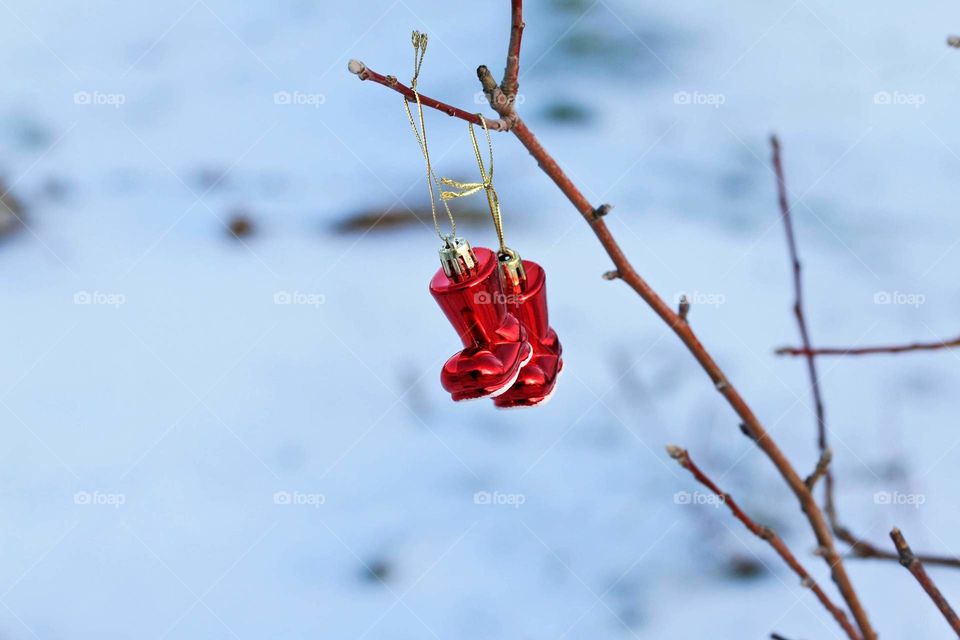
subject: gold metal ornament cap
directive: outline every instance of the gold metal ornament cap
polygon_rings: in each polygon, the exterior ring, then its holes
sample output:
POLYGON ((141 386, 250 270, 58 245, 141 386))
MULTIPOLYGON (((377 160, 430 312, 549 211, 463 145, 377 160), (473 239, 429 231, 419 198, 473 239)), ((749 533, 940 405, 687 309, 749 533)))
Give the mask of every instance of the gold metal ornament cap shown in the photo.
POLYGON ((522 260, 517 252, 505 246, 498 254, 499 271, 502 287, 506 291, 515 292, 522 291, 526 283, 526 275, 522 260))
POLYGON ((439 251, 440 259, 443 270, 447 277, 456 282, 462 281, 477 267, 477 259, 471 245, 465 239, 451 235, 443 236, 444 244, 439 251))

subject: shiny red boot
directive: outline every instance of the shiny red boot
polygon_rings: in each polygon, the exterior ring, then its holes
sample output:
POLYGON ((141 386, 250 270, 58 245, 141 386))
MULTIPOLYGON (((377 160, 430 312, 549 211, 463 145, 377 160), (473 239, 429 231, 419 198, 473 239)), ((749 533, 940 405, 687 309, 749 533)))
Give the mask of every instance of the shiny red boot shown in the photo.
POLYGON ((544 270, 535 262, 523 260, 513 251, 499 255, 501 283, 508 311, 515 315, 526 330, 534 354, 530 362, 522 369, 516 382, 509 390, 495 398, 494 403, 499 409, 540 405, 548 401, 552 395, 563 366, 561 345, 556 333, 549 325, 546 291, 546 278, 544 270))
POLYGON ((501 289, 497 257, 492 251, 482 248, 472 249, 465 240, 448 236, 440 253, 442 267, 436 273, 430 283, 430 291, 448 319, 460 336, 464 349, 447 360, 441 371, 441 384, 451 395, 454 401, 496 396, 509 390, 516 381, 521 370, 531 359, 533 350, 526 337, 526 332, 517 319, 507 311, 501 289))

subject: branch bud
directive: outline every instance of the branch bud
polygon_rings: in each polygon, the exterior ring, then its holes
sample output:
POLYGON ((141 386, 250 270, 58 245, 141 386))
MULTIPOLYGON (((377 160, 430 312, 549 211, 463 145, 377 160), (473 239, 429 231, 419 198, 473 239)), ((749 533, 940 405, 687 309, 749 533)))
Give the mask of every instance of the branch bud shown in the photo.
POLYGON ((355 59, 351 59, 348 63, 348 68, 349 72, 353 74, 358 75, 362 74, 366 69, 365 63, 355 59))

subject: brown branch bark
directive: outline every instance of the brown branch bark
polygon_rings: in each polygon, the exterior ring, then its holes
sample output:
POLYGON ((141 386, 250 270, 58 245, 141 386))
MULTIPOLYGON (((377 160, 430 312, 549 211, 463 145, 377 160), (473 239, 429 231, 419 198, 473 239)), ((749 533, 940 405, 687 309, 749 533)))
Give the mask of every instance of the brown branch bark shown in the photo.
MULTIPOLYGON (((880 548, 866 541, 858 539, 848 531, 837 532, 837 537, 851 545, 851 554, 854 558, 889 560, 898 561, 900 558, 898 554, 880 548)), ((915 557, 925 565, 933 565, 954 568, 960 568, 960 558, 953 556, 926 554, 915 554, 915 557)))
POLYGON ((897 550, 900 563, 912 574, 940 611, 956 634, 960 637, 960 619, 934 582, 926 572, 921 562, 913 553, 904 537, 898 528, 893 528, 889 534, 897 550))
MULTIPOLYGON (((777 180, 778 202, 785 230, 792 271, 794 298, 793 312, 796 320, 804 349, 811 350, 811 339, 805 316, 802 277, 802 265, 799 258, 795 232, 792 220, 781 156, 781 148, 778 138, 774 135, 771 139, 773 165, 777 180)), ((820 455, 824 455, 827 449, 827 439, 825 411, 815 357, 811 353, 805 357, 810 380, 817 424, 817 442, 820 455)), ((833 502, 832 475, 827 468, 824 473, 825 487, 825 506, 829 516, 833 510, 833 502)))
POLYGON ((520 57, 523 31, 525 26, 523 18, 523 7, 522 0, 511 0, 511 32, 507 55, 505 70, 501 86, 502 90, 511 103, 515 103, 516 98, 519 88, 520 57))
POLYGON ((860 636, 850 622, 845 612, 836 605, 831 600, 778 535, 771 528, 760 525, 746 514, 731 496, 720 489, 691 459, 687 450, 670 445, 667 449, 670 455, 683 467, 690 471, 694 478, 721 499, 737 519, 752 533, 769 544, 794 573, 800 577, 802 585, 811 589, 819 601, 830 613, 851 639, 858 640, 860 636))
MULTIPOLYGON (((476 113, 472 113, 427 96, 420 94, 420 102, 425 106, 474 124, 481 125, 485 121, 489 130, 500 131, 505 131, 510 128, 504 121, 487 118, 476 113)), ((415 102, 416 96, 412 89, 401 82, 394 76, 384 76, 369 68, 363 63, 357 60, 351 60, 348 65, 348 70, 362 80, 372 81, 394 90, 403 95, 408 101, 415 102)))
MULTIPOLYGON (((795 299, 793 310, 801 336, 802 348, 796 350, 805 357, 814 401, 817 424, 818 442, 821 457, 817 469, 808 482, 812 490, 819 473, 824 479, 824 508, 835 536, 850 546, 854 557, 896 560, 898 556, 880 549, 874 545, 861 539, 839 522, 834 495, 835 486, 832 474, 827 466, 830 456, 827 439, 825 412, 816 364, 816 356, 828 351, 812 347, 803 304, 802 270, 788 198, 780 142, 775 135, 771 137, 772 162, 777 180, 778 202, 787 237, 788 248, 793 270, 793 280, 795 299)), ((932 564, 960 567, 960 560, 954 557, 923 555, 932 564)))
POLYGON ((797 356, 856 356, 880 354, 896 354, 915 351, 929 351, 960 347, 960 336, 949 340, 928 342, 916 342, 907 344, 880 346, 857 347, 847 348, 838 347, 822 348, 800 347, 783 347, 776 350, 776 355, 797 356))
MULTIPOLYGON (((724 372, 701 343, 687 322, 683 321, 636 271, 606 225, 605 218, 596 214, 596 210, 515 112, 515 103, 496 100, 497 92, 503 92, 492 78, 488 69, 482 66, 478 70, 478 76, 494 110, 501 115, 502 120, 535 159, 540 167, 582 215, 615 266, 618 278, 630 286, 681 340, 706 373, 716 388, 741 419, 743 426, 757 445, 771 461, 795 496, 815 535, 818 545, 831 573, 831 577, 843 597, 865 640, 874 640, 876 634, 849 578, 824 515, 804 480, 770 435, 736 388, 729 382, 724 372)), ((351 62, 351 70, 363 79, 371 79, 403 93, 398 82, 383 82, 361 72, 366 68, 358 62, 356 72, 351 62)), ((520 6, 513 4, 511 33, 524 19, 516 9, 520 6)), ((446 110, 450 106, 440 103, 447 114, 458 115, 446 110)))

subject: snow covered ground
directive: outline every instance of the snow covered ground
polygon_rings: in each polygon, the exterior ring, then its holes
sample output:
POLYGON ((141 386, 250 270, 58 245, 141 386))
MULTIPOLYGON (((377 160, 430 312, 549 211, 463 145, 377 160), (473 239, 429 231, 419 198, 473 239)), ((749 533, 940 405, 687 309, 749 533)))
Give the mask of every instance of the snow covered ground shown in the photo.
MULTIPOLYGON (((496 136, 497 180, 511 246, 548 269, 552 322, 565 346, 566 374, 551 405, 531 411, 497 412, 485 402, 454 407, 437 384, 438 369, 458 342, 426 291, 438 243, 428 226, 338 234, 333 227, 357 212, 423 209, 422 166, 397 95, 347 74, 350 57, 405 79, 411 74, 410 29, 432 35, 421 88, 437 97, 474 108, 477 63, 500 71, 506 42, 506 2, 454 4, 425 0, 119 3, 4 0, 0 60, 7 70, 0 102, 0 167, 30 226, 0 242, 0 414, 5 433, 0 451, 0 638, 762 638, 774 630, 796 639, 840 637, 834 623, 765 546, 714 505, 683 503, 700 488, 663 453, 665 443, 681 444, 758 519, 774 525, 833 593, 795 502, 684 349, 626 287, 599 279, 610 264, 579 218, 512 137, 496 136), (237 210, 252 218, 256 232, 238 242, 223 227, 237 210)), ((952 4, 805 0, 660 3, 614 0, 529 1, 521 106, 530 125, 593 201, 616 204, 609 223, 639 270, 667 297, 695 296, 690 321, 803 473, 816 459, 810 398, 801 362, 774 358, 772 348, 795 341, 788 265, 768 160, 769 132, 781 134, 804 260, 812 332, 818 343, 847 345, 947 338, 958 333, 960 220, 956 214, 960 53, 943 45, 960 20, 952 4)), ((897 523, 916 549, 960 553, 956 421, 957 353, 822 361, 842 517, 878 544, 897 523)), ((884 638, 947 637, 948 629, 908 574, 895 565, 850 561, 849 571, 884 638)), ((432 146, 440 174, 473 177, 465 124, 429 113, 432 146)), ((947 596, 960 601, 960 575, 934 572, 947 596)), ((492 244, 492 228, 466 229, 474 245, 492 244)))

